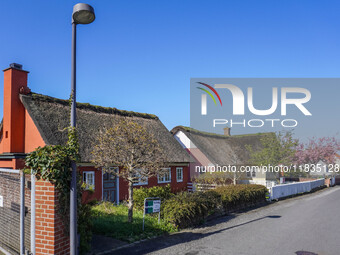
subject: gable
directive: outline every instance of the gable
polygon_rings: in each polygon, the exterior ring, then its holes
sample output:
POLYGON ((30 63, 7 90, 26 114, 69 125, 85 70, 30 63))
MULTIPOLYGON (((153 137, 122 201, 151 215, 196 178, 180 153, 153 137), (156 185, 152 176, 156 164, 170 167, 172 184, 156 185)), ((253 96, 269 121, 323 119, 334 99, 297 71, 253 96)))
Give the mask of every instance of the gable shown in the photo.
POLYGON ((27 111, 26 109, 25 116, 25 143, 24 145, 25 151, 23 152, 28 153, 29 153, 33 151, 40 146, 41 147, 45 146, 46 144, 41 135, 39 131, 31 117, 27 111))

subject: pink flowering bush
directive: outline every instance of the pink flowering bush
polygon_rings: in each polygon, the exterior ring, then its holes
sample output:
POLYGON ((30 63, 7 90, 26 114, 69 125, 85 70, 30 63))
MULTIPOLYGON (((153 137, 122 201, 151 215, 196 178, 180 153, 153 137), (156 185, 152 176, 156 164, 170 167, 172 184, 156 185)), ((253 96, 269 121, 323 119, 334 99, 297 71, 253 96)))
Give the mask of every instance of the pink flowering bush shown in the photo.
POLYGON ((300 144, 297 146, 294 158, 296 165, 307 164, 316 164, 321 160, 326 163, 330 164, 334 163, 336 158, 335 155, 340 149, 340 141, 333 137, 325 137, 317 139, 315 138, 309 139, 308 143, 300 144))

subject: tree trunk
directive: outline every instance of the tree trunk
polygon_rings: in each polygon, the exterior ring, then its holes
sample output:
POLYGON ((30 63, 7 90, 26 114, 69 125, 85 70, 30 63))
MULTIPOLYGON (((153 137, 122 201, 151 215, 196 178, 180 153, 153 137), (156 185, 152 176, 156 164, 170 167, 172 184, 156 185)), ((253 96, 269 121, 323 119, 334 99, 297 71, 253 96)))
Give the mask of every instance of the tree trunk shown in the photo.
POLYGON ((129 181, 128 192, 129 196, 128 211, 128 222, 133 222, 133 207, 134 203, 133 198, 133 182, 129 181))
POLYGON ((237 177, 236 178, 236 173, 234 173, 233 184, 234 185, 236 185, 236 181, 237 177))

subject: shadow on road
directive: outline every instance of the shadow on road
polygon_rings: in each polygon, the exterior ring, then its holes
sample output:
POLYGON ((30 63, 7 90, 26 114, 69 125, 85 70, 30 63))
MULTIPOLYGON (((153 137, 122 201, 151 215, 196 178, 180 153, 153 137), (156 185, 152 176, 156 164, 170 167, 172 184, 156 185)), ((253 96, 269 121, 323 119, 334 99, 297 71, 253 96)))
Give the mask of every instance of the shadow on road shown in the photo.
POLYGON ((312 252, 304 251, 299 251, 295 252, 296 254, 297 255, 319 255, 317 254, 312 252))
MULTIPOLYGON (((149 253, 164 249, 169 247, 183 243, 189 242, 200 239, 226 231, 258 221, 268 218, 273 219, 277 219, 282 217, 279 215, 271 215, 269 216, 261 217, 256 219, 225 228, 214 231, 202 233, 191 231, 193 232, 182 232, 175 234, 163 237, 159 237, 155 239, 141 242, 130 247, 124 248, 117 250, 109 254, 140 254, 140 255, 149 253)), ((218 224, 226 222, 235 217, 236 216, 229 216, 217 219, 212 222, 205 225, 204 227, 211 227, 218 224)))

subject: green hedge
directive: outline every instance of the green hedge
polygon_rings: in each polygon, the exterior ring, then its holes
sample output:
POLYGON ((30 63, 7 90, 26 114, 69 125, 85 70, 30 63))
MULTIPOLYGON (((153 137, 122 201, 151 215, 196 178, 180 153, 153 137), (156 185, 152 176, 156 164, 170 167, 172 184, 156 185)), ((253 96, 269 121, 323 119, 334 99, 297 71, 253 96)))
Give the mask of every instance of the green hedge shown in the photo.
POLYGON ((267 188, 261 185, 252 185, 248 184, 246 185, 231 185, 219 187, 219 188, 203 192, 190 193, 186 192, 179 193, 164 202, 162 206, 162 214, 164 219, 178 227, 183 228, 200 224, 210 215, 216 212, 222 212, 227 213, 237 209, 250 207, 258 203, 266 201, 267 188))
POLYGON ((266 202, 266 194, 268 191, 265 186, 259 185, 241 184, 243 185, 232 185, 219 187, 214 190, 221 195, 221 199, 222 205, 226 212, 241 208, 249 207, 254 205, 260 202, 266 202))
POLYGON ((155 186, 150 188, 146 188, 142 187, 137 189, 134 189, 134 193, 133 198, 134 196, 134 202, 135 206, 139 209, 143 208, 144 204, 144 199, 148 197, 158 197, 163 201, 170 198, 175 195, 171 192, 171 188, 169 184, 165 186, 155 186))
POLYGON ((162 215, 165 220, 173 224, 178 227, 183 228, 199 224, 209 215, 215 212, 216 206, 220 200, 220 195, 213 191, 208 191, 204 192, 198 192, 194 193, 182 192, 177 194, 170 199, 165 201, 162 207, 162 215))

